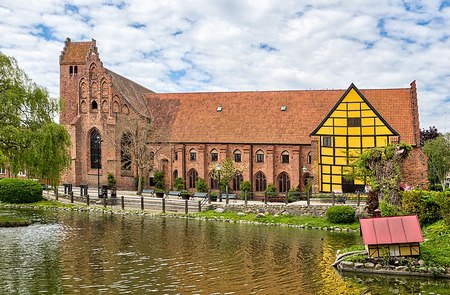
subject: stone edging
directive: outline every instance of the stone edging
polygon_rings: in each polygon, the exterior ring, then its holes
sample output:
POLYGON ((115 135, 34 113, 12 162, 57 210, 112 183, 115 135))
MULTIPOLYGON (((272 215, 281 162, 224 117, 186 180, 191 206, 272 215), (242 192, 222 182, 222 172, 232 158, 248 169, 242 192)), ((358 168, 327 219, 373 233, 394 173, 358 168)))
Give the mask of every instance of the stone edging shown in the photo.
POLYGON ((380 264, 375 264, 370 262, 366 263, 355 262, 345 261, 340 261, 336 266, 337 269, 343 272, 365 273, 387 275, 393 275, 414 276, 427 277, 446 278, 450 279, 450 268, 446 269, 442 267, 424 267, 424 266, 417 268, 415 267, 409 268, 406 266, 389 266, 385 267, 380 264))

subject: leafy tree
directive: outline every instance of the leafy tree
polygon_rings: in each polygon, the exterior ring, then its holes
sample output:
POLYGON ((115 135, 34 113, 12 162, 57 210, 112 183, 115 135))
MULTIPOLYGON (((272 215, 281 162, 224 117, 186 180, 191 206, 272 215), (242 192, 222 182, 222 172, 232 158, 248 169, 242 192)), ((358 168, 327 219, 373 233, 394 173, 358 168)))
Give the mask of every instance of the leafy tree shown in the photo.
POLYGON ((372 189, 378 196, 378 200, 382 201, 384 196, 387 202, 393 205, 400 206, 399 184, 401 179, 401 169, 400 164, 409 154, 412 148, 409 144, 402 143, 400 144, 389 144, 383 148, 377 147, 364 151, 356 161, 354 164, 354 173, 356 178, 368 181, 372 189))
POLYGON ((46 178, 55 186, 59 183, 61 174, 70 164, 70 136, 63 126, 56 124, 53 119, 59 109, 59 103, 49 97, 48 92, 30 80, 24 71, 20 69, 15 59, 0 53, 0 164, 9 166, 12 173, 16 174, 20 171, 26 171, 29 177, 38 178, 46 178))
POLYGON ((447 176, 450 172, 450 134, 447 133, 445 136, 439 136, 432 140, 426 142, 423 148, 424 153, 428 156, 428 177, 431 181, 437 179, 442 186, 443 191, 444 189, 444 182, 447 176))
POLYGON ((425 143, 430 140, 434 139, 439 136, 441 135, 435 126, 430 126, 428 130, 422 129, 420 132, 420 138, 421 146, 424 146, 425 143))
POLYGON ((239 166, 235 166, 234 162, 231 158, 227 158, 222 162, 220 172, 217 168, 217 165, 210 166, 209 170, 211 173, 213 179, 218 179, 219 177, 219 172, 220 174, 220 186, 225 188, 227 200, 227 204, 228 202, 228 197, 229 185, 232 179, 236 176, 241 175, 243 171, 243 167, 239 166))

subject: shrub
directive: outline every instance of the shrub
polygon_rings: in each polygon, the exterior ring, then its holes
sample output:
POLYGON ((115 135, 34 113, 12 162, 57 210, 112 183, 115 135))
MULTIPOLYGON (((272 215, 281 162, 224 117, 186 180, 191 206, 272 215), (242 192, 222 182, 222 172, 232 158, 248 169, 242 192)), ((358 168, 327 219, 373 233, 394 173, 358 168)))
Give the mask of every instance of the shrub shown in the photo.
POLYGON ((183 178, 178 177, 175 179, 174 186, 175 190, 180 191, 184 189, 184 182, 183 178))
POLYGON ((115 187, 116 185, 116 180, 113 174, 111 173, 107 173, 107 178, 108 186, 111 187, 115 187))
POLYGON ((430 192, 419 190, 409 191, 401 192, 402 200, 402 208, 404 213, 410 215, 417 214, 419 220, 422 225, 430 224, 435 222, 441 219, 441 212, 440 207, 438 201, 439 192, 430 192))
POLYGON ((383 217, 390 216, 397 216, 402 215, 402 212, 400 207, 393 205, 389 203, 385 200, 384 200, 380 202, 380 207, 381 213, 383 217))
POLYGON ((164 190, 165 188, 164 172, 160 170, 154 172, 153 178, 155 185, 156 189, 160 190, 164 190))
POLYGON ((199 177, 195 184, 196 191, 199 192, 207 192, 207 185, 204 179, 203 179, 199 177))
POLYGON ((350 206, 333 206, 327 209, 326 215, 327 219, 332 223, 338 223, 336 224, 345 223, 353 223, 355 220, 355 209, 350 206))
POLYGON ((437 201, 439 205, 440 209, 441 216, 447 226, 450 226, 450 191, 445 191, 447 192, 441 193, 437 196, 437 201))
POLYGON ((251 190, 251 183, 248 181, 244 181, 240 184, 240 188, 241 192, 240 197, 241 199, 245 199, 245 194, 247 191, 247 198, 250 198, 250 194, 249 193, 251 190))
POLYGON ((276 190, 276 188, 274 184, 270 183, 269 183, 266 190, 267 196, 275 196, 277 195, 276 190))
POLYGON ((8 203, 31 203, 39 201, 42 199, 42 186, 37 182, 32 180, 24 179, 5 179, 0 180, 0 201, 8 203))
POLYGON ((292 202, 296 201, 300 199, 300 195, 299 191, 300 192, 298 188, 291 188, 288 193, 288 202, 292 202))

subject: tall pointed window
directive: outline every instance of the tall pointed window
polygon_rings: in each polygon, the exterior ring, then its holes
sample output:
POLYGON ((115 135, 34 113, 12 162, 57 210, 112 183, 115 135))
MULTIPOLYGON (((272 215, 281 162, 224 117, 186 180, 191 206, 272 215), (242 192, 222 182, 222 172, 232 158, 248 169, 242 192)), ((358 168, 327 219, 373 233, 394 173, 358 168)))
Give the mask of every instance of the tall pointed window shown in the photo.
POLYGON ((281 155, 281 163, 285 163, 285 164, 289 163, 289 155, 288 151, 283 151, 281 155))
POLYGON ((279 192, 288 192, 290 188, 290 178, 288 174, 284 172, 282 172, 279 176, 279 184, 278 189, 279 187, 279 192))
POLYGON ((218 153, 216 149, 213 149, 211 152, 211 161, 214 162, 218 161, 218 153))
POLYGON ((131 145, 131 135, 126 133, 122 135, 121 144, 121 169, 124 170, 131 170, 132 159, 131 156, 131 149, 130 151, 131 145))
POLYGON ((266 176, 260 171, 255 174, 255 191, 265 191, 266 189, 266 184, 267 186, 266 180, 266 176))
POLYGON ((190 169, 188 173, 188 182, 189 188, 195 188, 195 184, 198 179, 198 174, 196 170, 194 169, 190 169))
POLYGON ((234 191, 236 191, 240 190, 240 186, 243 181, 243 179, 242 175, 238 174, 240 175, 235 175, 232 180, 232 187, 234 191))
POLYGON ((102 140, 99 132, 95 129, 91 132, 90 139, 90 158, 91 164, 90 162, 90 167, 94 169, 101 169, 101 144, 102 140))
POLYGON ((242 158, 241 157, 241 152, 240 150, 236 150, 234 153, 234 161, 237 162, 241 162, 242 158))

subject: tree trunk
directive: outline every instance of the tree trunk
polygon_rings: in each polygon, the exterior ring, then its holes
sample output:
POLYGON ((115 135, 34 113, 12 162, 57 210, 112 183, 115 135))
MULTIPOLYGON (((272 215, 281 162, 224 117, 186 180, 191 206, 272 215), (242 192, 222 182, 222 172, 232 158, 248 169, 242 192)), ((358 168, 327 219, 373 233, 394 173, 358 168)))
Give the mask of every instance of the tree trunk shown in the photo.
POLYGON ((142 193, 142 181, 143 169, 144 168, 140 167, 138 169, 138 176, 137 174, 138 180, 138 195, 141 195, 142 193))

